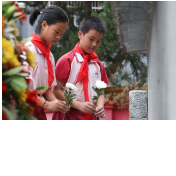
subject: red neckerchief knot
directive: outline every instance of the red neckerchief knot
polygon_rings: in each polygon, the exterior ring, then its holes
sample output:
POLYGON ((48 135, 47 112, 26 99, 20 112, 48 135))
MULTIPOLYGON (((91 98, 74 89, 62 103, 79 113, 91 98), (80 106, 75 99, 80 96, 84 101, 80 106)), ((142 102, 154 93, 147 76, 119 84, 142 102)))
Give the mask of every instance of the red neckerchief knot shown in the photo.
MULTIPOLYGON (((88 75, 89 69, 88 65, 88 61, 92 60, 97 62, 98 58, 95 52, 88 54, 85 55, 81 49, 80 50, 79 44, 78 42, 73 50, 78 53, 81 54, 84 59, 84 60, 80 68, 77 80, 75 84, 76 85, 79 81, 83 81, 83 86, 85 98, 86 103, 87 102, 89 102, 88 87, 88 82, 89 80, 88 75)), ((90 120, 91 116, 91 114, 89 113, 85 113, 86 117, 86 120, 90 120)))
POLYGON ((44 93, 50 92, 49 91, 51 88, 51 86, 53 82, 54 78, 52 65, 51 61, 49 57, 50 49, 51 45, 50 47, 49 43, 46 49, 46 45, 40 40, 36 34, 33 34, 30 36, 34 38, 30 41, 37 46, 43 54, 47 60, 48 70, 48 82, 49 88, 47 92, 44 93))

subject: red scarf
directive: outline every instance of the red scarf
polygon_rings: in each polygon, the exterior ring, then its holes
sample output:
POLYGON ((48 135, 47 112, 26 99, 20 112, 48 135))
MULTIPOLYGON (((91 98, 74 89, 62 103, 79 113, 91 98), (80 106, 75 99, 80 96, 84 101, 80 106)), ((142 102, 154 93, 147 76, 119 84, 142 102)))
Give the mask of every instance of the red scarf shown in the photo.
POLYGON ((51 86, 53 82, 54 78, 52 64, 49 57, 50 49, 51 45, 50 47, 49 43, 46 49, 46 45, 40 40, 36 34, 33 34, 30 36, 34 38, 30 41, 37 46, 43 54, 47 60, 48 70, 48 82, 49 88, 47 92, 44 93, 50 92, 49 91, 51 88, 51 86))
MULTIPOLYGON (((81 54, 84 59, 84 60, 80 68, 77 80, 75 84, 75 85, 80 81, 82 80, 83 82, 83 86, 85 98, 86 102, 89 102, 88 87, 88 80, 89 82, 88 73, 89 69, 88 65, 88 61, 92 60, 97 61, 98 59, 97 55, 94 52, 90 54, 86 54, 86 56, 82 51, 79 46, 79 44, 78 42, 73 50, 78 53, 81 54)), ((86 117, 86 120, 90 120, 91 116, 91 114, 89 113, 85 113, 86 117)))

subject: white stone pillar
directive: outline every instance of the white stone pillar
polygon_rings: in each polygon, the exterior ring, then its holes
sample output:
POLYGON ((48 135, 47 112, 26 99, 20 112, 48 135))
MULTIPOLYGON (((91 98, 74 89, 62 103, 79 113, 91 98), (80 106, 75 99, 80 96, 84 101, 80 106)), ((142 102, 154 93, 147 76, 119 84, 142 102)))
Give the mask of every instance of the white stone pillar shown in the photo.
POLYGON ((149 59, 148 66, 148 106, 149 104, 148 111, 148 119, 151 120, 161 120, 159 119, 167 120, 167 119, 171 120, 176 119, 176 2, 172 1, 158 1, 153 3, 152 18, 149 42, 149 46, 148 59, 149 59))
POLYGON ((129 92, 129 115, 130 119, 140 120, 147 119, 147 92, 143 90, 133 90, 129 92))

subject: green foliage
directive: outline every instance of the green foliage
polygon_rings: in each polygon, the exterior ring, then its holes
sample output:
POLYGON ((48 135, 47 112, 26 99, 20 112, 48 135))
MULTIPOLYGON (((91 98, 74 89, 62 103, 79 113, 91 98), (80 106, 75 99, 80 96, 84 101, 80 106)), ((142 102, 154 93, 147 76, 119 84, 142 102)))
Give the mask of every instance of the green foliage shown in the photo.
POLYGON ((92 88, 97 94, 97 96, 93 96, 93 100, 96 100, 96 105, 97 103, 98 98, 100 95, 104 95, 105 97, 109 96, 108 93, 104 93, 104 89, 100 89, 96 87, 96 88, 92 86, 92 88))
POLYGON ((64 93, 66 105, 72 105, 73 99, 74 99, 78 96, 77 95, 73 93, 71 89, 70 88, 68 92, 67 88, 66 90, 65 87, 62 88, 65 90, 65 93, 64 93))
POLYGON ((28 73, 18 73, 17 75, 25 78, 26 77, 30 74, 28 73))
POLYGON ((142 86, 144 84, 147 83, 148 71, 147 66, 143 66, 145 67, 141 67, 143 68, 140 75, 141 75, 140 80, 142 86))
POLYGON ((125 61, 124 59, 124 65, 128 64, 129 62, 132 70, 132 74, 136 77, 137 80, 141 79, 141 75, 143 72, 144 68, 146 68, 146 66, 141 60, 142 58, 140 57, 143 57, 137 54, 135 54, 131 55, 133 54, 128 54, 126 57, 125 61))
POLYGON ((48 87, 46 86, 39 86, 41 87, 37 87, 36 90, 44 90, 48 87))
POLYGON ((11 87, 15 90, 18 91, 25 89, 29 88, 28 87, 26 81, 24 80, 25 79, 19 76, 13 76, 13 77, 10 83, 11 87))
POLYGON ((22 41, 22 37, 20 36, 16 36, 17 41, 21 41, 20 42, 22 41))
POLYGON ((121 87, 121 83, 123 80, 131 82, 129 81, 131 81, 131 77, 129 73, 125 71, 126 72, 124 72, 120 70, 121 71, 117 71, 114 75, 114 77, 110 77, 109 80, 109 81, 113 87, 114 86, 121 87))
POLYGON ((2 76, 12 76, 18 73, 22 70, 23 66, 19 66, 14 68, 13 68, 7 71, 2 73, 2 76))
MULTIPOLYGON (((65 93, 64 93, 66 105, 73 105, 72 101, 73 103, 73 98, 74 100, 77 96, 77 95, 73 93, 71 89, 69 87, 69 91, 66 89, 65 88, 64 86, 63 88, 65 91, 65 93)), ((65 116, 65 112, 63 118, 64 121, 65 116)))

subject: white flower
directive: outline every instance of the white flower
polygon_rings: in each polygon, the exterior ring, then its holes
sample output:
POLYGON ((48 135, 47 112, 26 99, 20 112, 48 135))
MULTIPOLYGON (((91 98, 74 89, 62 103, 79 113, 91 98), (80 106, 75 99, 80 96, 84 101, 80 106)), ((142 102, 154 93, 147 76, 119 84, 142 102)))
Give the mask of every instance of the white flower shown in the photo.
POLYGON ((66 87, 74 91, 78 90, 77 89, 75 85, 74 87, 74 85, 70 83, 66 83, 66 87))
POLYGON ((20 9, 21 8, 25 8, 25 3, 21 2, 17 2, 17 3, 20 9))
POLYGON ((95 84, 95 86, 99 89, 103 89, 107 87, 107 84, 103 81, 97 80, 95 84))
POLYGON ((10 40, 13 46, 15 47, 15 44, 16 38, 12 33, 15 29, 12 27, 7 23, 6 24, 5 30, 3 36, 10 40))

